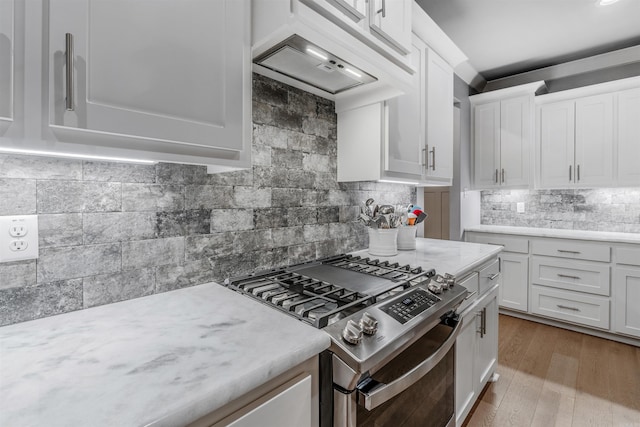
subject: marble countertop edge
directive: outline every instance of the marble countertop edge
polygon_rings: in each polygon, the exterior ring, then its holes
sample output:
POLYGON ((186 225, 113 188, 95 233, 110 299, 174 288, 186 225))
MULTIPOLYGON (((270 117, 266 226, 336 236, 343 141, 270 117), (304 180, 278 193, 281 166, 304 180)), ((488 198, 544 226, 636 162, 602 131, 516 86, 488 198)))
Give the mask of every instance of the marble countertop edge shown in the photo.
POLYGON ((632 233, 582 230, 541 228, 493 225, 475 225, 477 226, 466 227, 464 231, 473 232, 483 232, 501 234, 519 235, 536 237, 564 238, 568 239, 598 241, 616 243, 627 243, 640 244, 640 233, 632 233))

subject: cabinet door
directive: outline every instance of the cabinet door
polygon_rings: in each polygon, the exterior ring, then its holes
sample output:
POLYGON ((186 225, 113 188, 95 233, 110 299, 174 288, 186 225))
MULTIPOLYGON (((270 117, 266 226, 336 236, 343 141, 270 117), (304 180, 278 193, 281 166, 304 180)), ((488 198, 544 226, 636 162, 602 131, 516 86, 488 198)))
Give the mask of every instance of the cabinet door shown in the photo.
POLYGON ((428 49, 426 59, 426 143, 428 148, 427 153, 427 174, 429 178, 441 180, 450 185, 453 175, 453 71, 449 64, 440 57, 433 51, 428 49))
POLYGON ((540 184, 542 188, 559 187, 566 187, 574 182, 575 171, 574 166, 574 101, 569 101, 540 106, 540 184))
POLYGON ((613 291, 614 301, 614 327, 616 332, 640 338, 640 268, 624 267, 616 267, 614 274, 614 287, 613 291))
POLYGON ((476 351, 476 336, 478 328, 478 317, 473 309, 465 315, 463 319, 463 328, 460 332, 456 340, 455 391, 456 395, 455 402, 456 426, 461 425, 473 406, 477 397, 476 388, 474 381, 475 378, 473 370, 476 351))
POLYGON ((323 0, 334 6, 343 13, 347 17, 355 22, 359 22, 366 17, 366 0, 323 0))
POLYGON ((164 0, 151 3, 125 0, 51 0, 49 18, 49 72, 50 124, 57 135, 68 139, 85 138, 87 134, 109 135, 110 143, 127 148, 127 142, 135 141, 134 147, 143 149, 145 141, 149 151, 163 151, 163 144, 210 148, 233 152, 242 151, 244 122, 248 113, 249 77, 247 67, 249 11, 247 2, 232 0, 164 0), (72 60, 71 68, 66 66, 68 54, 72 60))
POLYGON ((640 168, 637 163, 640 158, 640 120, 640 88, 621 92, 617 96, 617 178, 618 184, 625 185, 640 185, 640 168))
POLYGON ((504 252, 500 254, 501 272, 499 295, 499 306, 525 312, 528 310, 528 254, 516 254, 504 252))
MULTIPOLYGON (((290 427, 312 427, 311 410, 311 403, 312 399, 311 386, 311 376, 307 376, 291 385, 287 384, 286 388, 256 407, 250 408, 246 413, 242 414, 232 422, 228 423, 225 421, 214 425, 214 427, 244 427, 267 426, 290 427)), ((240 409, 240 413, 247 410, 240 409)))
POLYGON ((482 389, 493 373, 497 365, 498 333, 498 309, 497 296, 490 296, 486 304, 481 310, 481 314, 484 318, 484 329, 482 333, 477 336, 477 353, 475 374, 478 386, 478 392, 482 389))
POLYGON ((388 130, 385 142, 386 154, 385 170, 398 173, 413 175, 418 181, 422 178, 426 153, 424 151, 424 121, 422 113, 424 109, 424 65, 425 45, 415 36, 412 47, 412 64, 417 70, 413 77, 413 91, 386 101, 386 107, 388 111, 388 130))
POLYGON ((14 5, 14 0, 0 0, 0 136, 4 134, 13 121, 14 80, 14 5))
POLYGON ((499 183, 500 141, 500 101, 484 104, 476 105, 474 109, 474 180, 476 188, 484 189, 497 187, 499 183))
POLYGON ((403 54, 407 54, 411 52, 411 40, 412 36, 411 27, 411 9, 413 1, 409 0, 369 0, 370 5, 369 14, 369 25, 372 33, 398 51, 403 54))
POLYGON ((576 172, 575 183, 583 185, 610 185, 613 181, 613 94, 607 94, 579 99, 576 101, 575 114, 575 164, 576 172))
POLYGON ((531 141, 531 116, 530 95, 501 101, 500 108, 500 181, 503 186, 527 186, 529 182, 529 167, 530 163, 529 148, 531 141))

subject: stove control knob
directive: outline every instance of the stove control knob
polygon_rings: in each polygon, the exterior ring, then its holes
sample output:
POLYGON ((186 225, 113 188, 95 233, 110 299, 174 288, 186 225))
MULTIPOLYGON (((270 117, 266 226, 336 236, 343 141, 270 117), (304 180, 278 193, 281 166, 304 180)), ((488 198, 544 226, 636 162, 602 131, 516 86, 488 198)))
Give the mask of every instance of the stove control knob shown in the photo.
POLYGON ((369 314, 370 313, 364 312, 360 321, 360 325, 364 333, 368 335, 373 335, 377 332, 378 328, 378 322, 376 318, 369 314))
POLYGON ((427 285, 428 290, 435 294, 439 294, 442 293, 443 287, 438 283, 434 281, 433 281, 427 285))
POLYGON ((352 320, 349 320, 342 333, 343 339, 348 343, 356 345, 360 343, 363 337, 363 331, 361 325, 352 320))
POLYGON ((448 286, 448 288, 452 288, 453 287, 455 283, 455 279, 454 276, 448 273, 445 273, 444 277, 446 282, 448 286))

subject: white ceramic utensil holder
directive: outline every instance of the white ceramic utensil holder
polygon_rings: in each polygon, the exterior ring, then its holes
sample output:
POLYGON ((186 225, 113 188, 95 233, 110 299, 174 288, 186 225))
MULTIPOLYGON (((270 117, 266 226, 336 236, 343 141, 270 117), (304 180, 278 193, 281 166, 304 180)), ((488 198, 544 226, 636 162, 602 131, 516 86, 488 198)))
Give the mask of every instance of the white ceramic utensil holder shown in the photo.
POLYGON ((402 226, 398 228, 398 232, 397 245, 398 250, 416 250, 416 238, 417 226, 402 226))
POLYGON ((369 254, 376 256, 392 256, 397 254, 398 247, 397 243, 398 239, 398 228, 382 229, 368 228, 369 238, 369 248, 368 250, 369 254))

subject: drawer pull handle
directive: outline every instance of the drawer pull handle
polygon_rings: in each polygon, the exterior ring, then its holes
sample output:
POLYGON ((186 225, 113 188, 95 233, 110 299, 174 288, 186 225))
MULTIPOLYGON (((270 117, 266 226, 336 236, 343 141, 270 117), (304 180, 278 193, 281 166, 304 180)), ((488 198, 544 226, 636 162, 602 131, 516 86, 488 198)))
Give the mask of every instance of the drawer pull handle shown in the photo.
POLYGON ((492 245, 500 246, 504 247, 505 245, 503 244, 491 242, 486 243, 492 245))
POLYGON ((567 278, 571 279, 580 280, 581 278, 577 276, 576 276, 561 274, 558 273, 557 276, 563 278, 567 278))
POLYGON ((567 306, 561 305, 557 305, 557 307, 562 309, 566 309, 579 312, 580 310, 579 308, 567 306))
POLYGON ((492 281, 496 279, 500 274, 501 273, 496 273, 488 277, 490 281, 491 280, 492 281))
POLYGON ((470 293, 463 299, 466 300, 467 300, 471 298, 477 294, 477 291, 475 291, 470 293))
POLYGON ((65 84, 66 93, 65 94, 65 107, 67 111, 74 111, 74 105, 73 100, 74 96, 73 94, 74 78, 74 64, 73 57, 74 59, 73 44, 73 35, 70 33, 66 33, 65 36, 65 84))
POLYGON ((566 250, 558 249, 557 251, 561 253, 579 254, 582 253, 578 251, 566 250))

